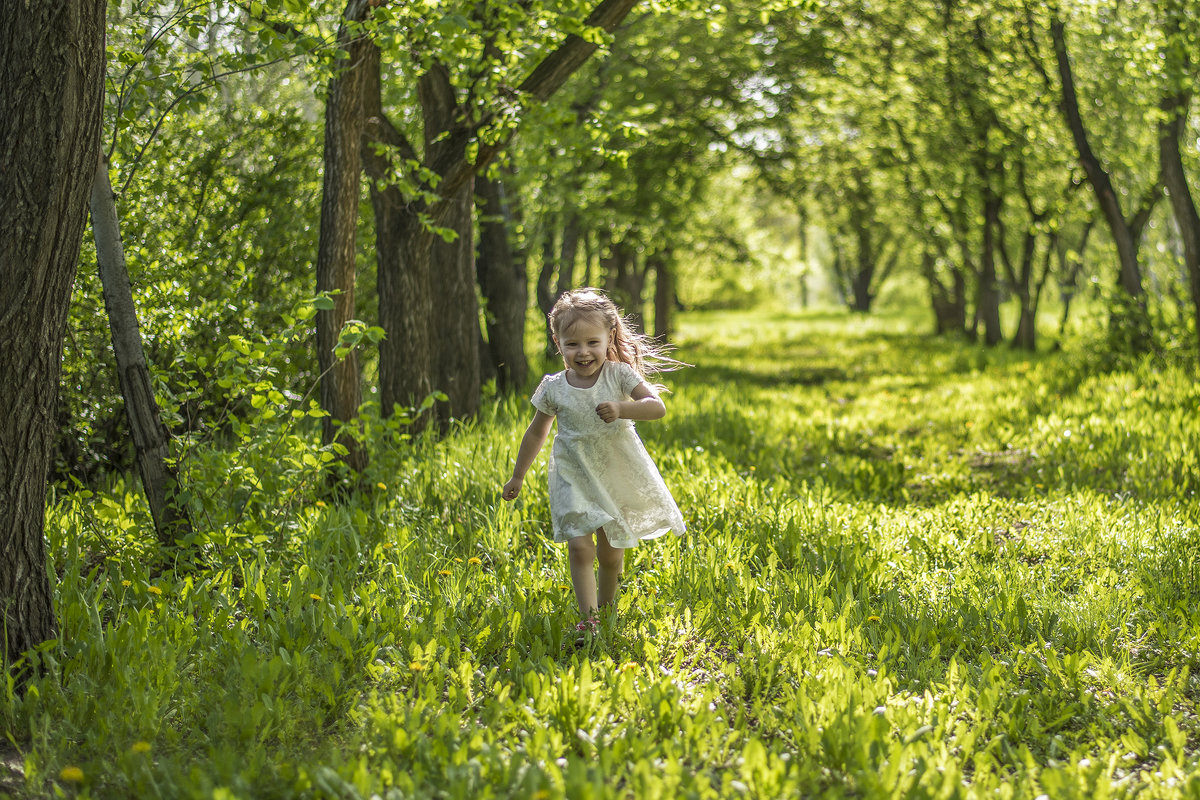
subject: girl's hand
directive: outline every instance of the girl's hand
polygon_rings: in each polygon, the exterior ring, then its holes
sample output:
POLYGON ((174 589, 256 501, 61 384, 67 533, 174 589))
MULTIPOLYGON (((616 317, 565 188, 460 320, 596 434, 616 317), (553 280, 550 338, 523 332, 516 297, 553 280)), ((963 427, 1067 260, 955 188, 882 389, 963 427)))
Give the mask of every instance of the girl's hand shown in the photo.
POLYGON ((517 497, 523 484, 523 479, 513 477, 505 484, 502 490, 502 498, 506 501, 512 501, 517 497))
POLYGON ((596 412, 605 423, 611 423, 620 418, 620 410, 618 402, 605 401, 596 406, 596 412))

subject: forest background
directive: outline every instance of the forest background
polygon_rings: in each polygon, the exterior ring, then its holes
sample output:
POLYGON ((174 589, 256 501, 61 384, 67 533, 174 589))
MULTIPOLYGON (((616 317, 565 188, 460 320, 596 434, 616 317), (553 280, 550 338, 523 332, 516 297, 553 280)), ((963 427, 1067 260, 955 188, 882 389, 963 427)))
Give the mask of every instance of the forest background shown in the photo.
MULTIPOLYGON (((431 639, 389 629, 371 602, 397 605, 382 586, 417 597, 455 564, 493 567, 515 522, 485 494, 531 383, 554 364, 542 320, 557 293, 575 285, 600 284, 650 333, 680 345, 698 377, 679 376, 679 408, 712 408, 703 381, 770 388, 761 405, 819 388, 835 406, 885 373, 942 369, 962 389, 991 369, 1036 375, 1033 398, 1106 380, 1159 402, 1161 471, 1171 489, 1126 520, 1130 542, 1174 537, 1153 564, 1186 576, 1194 534, 1194 377, 1200 309, 1200 224, 1193 197, 1200 141, 1193 112, 1200 14, 1194 2, 773 2, 744 7, 685 2, 279 3, 91 3, 55 12, 4 7, 14 35, 4 152, 67 139, 30 136, 22 110, 33 75, 62 82, 59 123, 83 137, 58 207, 31 221, 11 190, 3 292, 7 426, 0 431, 4 458, 6 728, 12 791, 181 792, 180 775, 209 790, 326 792, 333 775, 364 792, 406 785, 371 762, 372 785, 338 746, 281 721, 275 705, 284 699, 348 742, 366 734, 360 712, 411 736, 413 727, 363 696, 439 661, 471 692, 494 687, 501 664, 522 697, 540 680, 593 680, 565 655, 545 669, 521 615, 486 626, 478 662, 445 654, 462 647, 433 621, 431 639), (135 732, 84 700, 121 662, 168 613, 164 591, 176 601, 154 672, 128 671, 155 722, 135 732), (180 678, 233 652, 244 696, 191 738, 208 693, 185 698, 180 678), (187 617, 239 633, 219 646, 181 639, 187 617), (393 568, 423 591, 356 572, 396 548, 393 568), (329 747, 327 773, 296 771, 295 756, 329 747), (745 320, 754 320, 761 351, 739 345, 745 320), (340 684, 329 671, 356 665, 368 675, 340 684), (55 220, 56 248, 29 248, 55 220), (321 559, 356 580, 317 576, 321 559), (818 347, 797 356, 795 334, 818 347)), ((860 504, 1044 492, 1047 478, 1002 405, 965 405, 963 423, 1011 431, 986 441, 926 446, 1013 487, 933 470, 943 483, 908 479, 878 417, 850 445, 831 429, 767 448, 728 418, 685 438, 725 456, 678 464, 679 474, 712 473, 722 505, 755 507, 759 522, 718 526, 744 561, 712 557, 717 575, 775 553, 746 576, 745 590, 808 551, 826 582, 806 589, 847 656, 896 586, 896 576, 867 578, 860 598, 828 576, 873 575, 892 529, 877 520, 878 540, 803 544, 831 519, 799 521, 815 501, 872 519, 860 504), (855 461, 818 476, 848 446, 855 461), (797 551, 766 543, 787 530, 797 551)), ((1148 709, 1108 738, 1063 720, 974 753, 963 786, 987 787, 988 775, 1034 793, 1064 753, 1082 792, 1105 784, 1153 791, 1195 778, 1195 718, 1162 697, 1192 697, 1195 620, 1171 601, 1155 634, 1123 618, 1079 626, 1046 675, 1115 671, 1107 692, 1148 709), (1146 664, 1135 655, 1156 634, 1177 654, 1146 664), (1092 770, 1108 741, 1134 762, 1092 770)), ((920 758, 926 722, 877 731, 869 720, 846 719, 846 739, 900 743, 909 751, 842 753, 809 775, 782 757, 804 747, 754 732, 767 706, 800 709, 804 666, 781 658, 748 609, 739 634, 670 619, 699 648, 670 655, 711 678, 685 684, 690 701, 739 682, 755 712, 730 719, 740 778, 696 768, 691 791, 725 793, 760 782, 832 788, 920 758), (718 678, 754 649, 727 637, 757 642, 760 660, 718 678)), ((607 788, 593 770, 520 763, 504 738, 484 746, 498 761, 465 773, 389 733, 414 790, 490 786, 502 793, 592 787, 619 794, 641 778, 607 788)), ((935 619, 929 647, 895 665, 914 698, 965 659, 975 685, 991 673, 975 638, 947 657, 931 644, 948 636, 935 619)), ((632 682, 668 656, 636 650, 634 630, 614 633, 613 707, 653 692, 632 682)), ((1047 640, 1062 621, 1018 591, 985 627, 1013 623, 1020 644, 1047 640)), ((1089 491, 1149 501, 1134 449, 1089 491)), ((718 619, 720 591, 681 590, 665 567, 661 586, 694 593, 689 607, 718 619)), ((36 186, 44 154, 7 160, 14 185, 36 186)), ((1131 434, 1092 422, 1106 455, 1131 434)), ((459 624, 479 609, 460 596, 447 606, 459 624)), ((535 551, 530 582, 557 585, 535 551)), ((593 718, 571 704, 553 731, 593 718)), ((516 566, 492 592, 511 593, 525 576, 516 566)), ((874 640, 858 677, 887 660, 874 640)), ((1054 548, 1016 563, 1057 558, 1054 548)), ((547 641, 566 623, 552 614, 547 641)))

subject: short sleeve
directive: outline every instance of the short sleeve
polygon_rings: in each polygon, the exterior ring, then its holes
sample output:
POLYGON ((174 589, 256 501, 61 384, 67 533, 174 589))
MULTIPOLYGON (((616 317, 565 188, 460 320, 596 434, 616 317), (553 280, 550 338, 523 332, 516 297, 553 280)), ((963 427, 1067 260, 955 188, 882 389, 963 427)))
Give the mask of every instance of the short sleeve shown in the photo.
POLYGON ((550 416, 556 416, 557 412, 557 405, 551 397, 552 393, 550 389, 553 375, 546 375, 541 381, 531 398, 532 405, 539 411, 550 416))
POLYGON ((631 395, 632 391, 644 380, 631 366, 624 362, 614 362, 617 366, 615 375, 619 388, 624 395, 631 395))

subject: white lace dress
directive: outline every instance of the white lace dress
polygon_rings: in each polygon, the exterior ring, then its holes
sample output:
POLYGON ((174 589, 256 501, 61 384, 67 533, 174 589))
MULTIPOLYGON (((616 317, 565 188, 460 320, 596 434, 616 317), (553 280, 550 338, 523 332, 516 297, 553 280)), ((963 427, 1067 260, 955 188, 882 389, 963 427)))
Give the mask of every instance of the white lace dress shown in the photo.
POLYGON ((620 419, 606 424, 594 410, 600 402, 629 400, 631 391, 643 380, 629 365, 618 361, 605 361, 592 388, 576 388, 567 382, 565 372, 545 376, 530 400, 535 408, 558 419, 549 462, 549 494, 555 542, 562 542, 603 528, 610 544, 620 549, 635 546, 639 540, 657 537, 671 531, 681 536, 686 528, 678 507, 637 434, 632 420, 620 419))

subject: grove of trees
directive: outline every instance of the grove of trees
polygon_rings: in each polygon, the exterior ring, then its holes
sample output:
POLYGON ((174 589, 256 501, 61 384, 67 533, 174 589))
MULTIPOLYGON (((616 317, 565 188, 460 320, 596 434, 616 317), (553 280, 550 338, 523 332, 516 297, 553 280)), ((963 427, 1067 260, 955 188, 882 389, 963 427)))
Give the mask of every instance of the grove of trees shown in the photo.
POLYGON ((1200 127, 1191 101, 1200 82, 1200 5, 1194 0, 883 0, 779 0, 750 4, 611 0, 298 3, 294 1, 5 3, 0 48, 0 177, 4 423, 0 424, 0 577, 6 662, 56 633, 41 537, 46 481, 91 483, 138 466, 164 550, 194 543, 191 518, 202 511, 178 472, 189 442, 239 435, 229 416, 235 384, 262 385, 256 401, 320 422, 329 454, 344 464, 337 490, 350 490, 371 456, 363 427, 388 425, 396 442, 429 426, 436 434, 478 414, 486 398, 526 391, 547 343, 540 317, 568 286, 603 285, 648 332, 669 338, 675 310, 757 302, 832 302, 866 314, 884 297, 919 298, 938 332, 1034 351, 1057 320, 1059 339, 1082 308, 1102 311, 1113 350, 1145 350, 1178 342, 1200 355, 1200 225, 1193 188, 1200 173, 1200 127), (84 240, 90 199, 93 237, 84 240))

